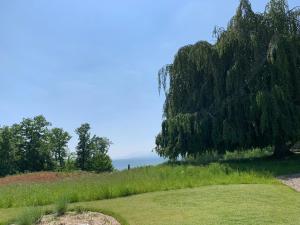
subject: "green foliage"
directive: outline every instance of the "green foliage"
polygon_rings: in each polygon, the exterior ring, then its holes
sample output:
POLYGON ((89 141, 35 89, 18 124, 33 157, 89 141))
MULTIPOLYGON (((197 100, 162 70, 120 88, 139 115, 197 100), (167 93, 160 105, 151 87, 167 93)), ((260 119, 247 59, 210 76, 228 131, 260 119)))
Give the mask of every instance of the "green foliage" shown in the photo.
POLYGON ((108 155, 108 149, 112 143, 108 139, 103 137, 99 137, 95 135, 91 138, 90 129, 90 125, 86 123, 81 125, 82 126, 75 130, 79 137, 79 140, 77 148, 77 163, 78 167, 82 170, 94 171, 98 172, 113 171, 112 161, 108 155))
POLYGON ((16 172, 17 170, 17 149, 16 144, 14 140, 14 137, 12 129, 8 127, 4 127, 0 129, 0 177, 8 174, 12 174, 16 172))
POLYGON ((96 153, 91 159, 90 163, 89 170, 97 172, 101 172, 112 171, 113 169, 112 161, 108 155, 100 154, 101 153, 96 153))
POLYGON ((23 213, 17 218, 15 223, 18 225, 32 225, 36 223, 40 219, 42 215, 42 211, 38 208, 26 208, 23 213))
POLYGON ((75 171, 77 168, 76 157, 76 153, 70 153, 68 154, 67 155, 67 159, 65 160, 65 164, 63 168, 64 171, 75 171))
POLYGON ((42 115, 32 118, 34 119, 28 118, 24 119, 18 124, 8 127, 7 126, 0 128, 0 176, 4 176, 9 174, 13 174, 19 172, 30 172, 48 170, 54 170, 58 165, 57 160, 62 166, 65 155, 65 147, 70 138, 68 134, 61 129, 55 128, 51 130, 49 128, 50 124, 42 115))
POLYGON ((48 141, 48 132, 49 132, 48 128, 51 124, 42 116, 37 116, 32 119, 25 119, 19 124, 14 125, 14 129, 19 140, 18 147, 18 153, 20 156, 19 167, 21 172, 28 171, 39 171, 52 169, 54 165, 51 159, 51 152, 49 148, 48 141))
POLYGON ((88 123, 84 123, 86 124, 83 124, 75 131, 78 136, 78 140, 79 140, 77 147, 77 161, 78 167, 82 170, 86 170, 87 168, 87 164, 91 154, 90 151, 90 126, 88 123))
POLYGON ((58 164, 60 168, 63 168, 64 167, 65 159, 67 155, 67 149, 66 151, 67 144, 71 138, 71 136, 61 128, 54 128, 50 130, 49 137, 50 145, 52 152, 53 156, 54 154, 54 159, 56 163, 57 164, 58 164))
POLYGON ((98 172, 109 171, 113 170, 112 162, 108 154, 109 147, 112 143, 107 138, 94 136, 91 139, 89 131, 90 127, 89 124, 84 124, 79 128, 76 131, 79 136, 79 142, 77 148, 77 154, 67 152, 67 145, 71 137, 68 133, 61 128, 54 128, 50 129, 51 124, 42 115, 31 118, 27 118, 22 120, 19 124, 15 124, 10 127, 6 126, 0 128, 0 177, 12 174, 25 172, 48 171, 73 171, 79 168, 83 170, 90 170, 98 172))
POLYGON ((61 216, 65 214, 68 208, 68 203, 69 203, 67 199, 66 198, 63 198, 59 199, 56 203, 55 208, 55 212, 57 216, 61 216))
POLYGON ((112 161, 108 155, 108 150, 111 144, 112 143, 108 140, 110 139, 94 136, 91 140, 91 156, 89 164, 89 170, 95 171, 98 172, 112 171, 113 169, 112 161))
POLYGON ((227 29, 215 28, 214 34, 217 39, 213 45, 203 41, 181 48, 176 55, 174 62, 159 71, 159 87, 164 89, 166 96, 164 107, 164 115, 165 119, 162 124, 162 129, 156 139, 156 150, 159 155, 171 159, 175 159, 179 157, 196 156, 210 149, 215 149, 220 153, 224 153, 225 149, 233 150, 244 148, 266 147, 271 145, 275 146, 275 155, 281 157, 288 153, 288 147, 295 143, 300 137, 300 22, 299 17, 300 9, 289 10, 285 0, 271 0, 267 6, 265 13, 253 13, 249 0, 241 0, 235 16, 231 20, 227 29))

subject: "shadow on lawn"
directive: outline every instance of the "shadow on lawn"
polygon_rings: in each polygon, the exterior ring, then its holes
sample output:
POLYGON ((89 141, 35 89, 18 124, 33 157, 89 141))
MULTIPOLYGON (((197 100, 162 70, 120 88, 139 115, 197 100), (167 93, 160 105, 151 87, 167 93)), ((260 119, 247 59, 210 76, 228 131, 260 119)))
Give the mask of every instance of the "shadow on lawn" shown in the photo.
POLYGON ((255 158, 236 160, 231 160, 220 162, 221 164, 225 164, 235 170, 245 171, 264 172, 268 172, 273 175, 276 176, 291 174, 299 173, 300 171, 300 156, 299 154, 295 154, 284 159, 273 159, 275 158, 269 156, 260 158, 255 158))
POLYGON ((276 159, 271 156, 255 157, 251 158, 235 159, 228 159, 226 160, 222 159, 218 159, 212 160, 208 162, 200 162, 196 160, 192 161, 185 161, 169 162, 165 164, 172 165, 187 165, 200 166, 204 166, 208 165, 212 163, 218 163, 234 170, 237 170, 243 172, 251 172, 249 171, 260 173, 268 173, 276 176, 292 174, 300 173, 300 154, 295 154, 290 156, 283 159, 276 159))

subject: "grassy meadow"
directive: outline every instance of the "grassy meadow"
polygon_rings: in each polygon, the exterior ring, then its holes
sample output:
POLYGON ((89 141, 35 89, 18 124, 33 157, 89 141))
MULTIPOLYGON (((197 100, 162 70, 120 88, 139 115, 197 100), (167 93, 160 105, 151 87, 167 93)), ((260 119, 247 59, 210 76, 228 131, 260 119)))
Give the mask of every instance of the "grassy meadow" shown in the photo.
POLYGON ((229 153, 219 159, 213 156, 202 157, 202 160, 196 160, 178 163, 170 163, 157 166, 142 167, 126 171, 118 171, 100 174, 86 173, 73 176, 71 172, 65 178, 48 182, 14 183, 0 186, 0 225, 16 218, 27 210, 33 207, 50 209, 62 199, 70 203, 70 208, 81 207, 103 212, 113 215, 121 221, 123 225, 150 225, 155 224, 159 225, 230 224, 263 224, 272 224, 278 220, 278 224, 299 224, 300 222, 296 217, 296 212, 300 206, 300 195, 293 190, 281 184, 275 177, 279 175, 296 173, 300 171, 300 156, 296 155, 284 160, 276 160, 270 157, 267 152, 252 150, 245 153, 229 153), (283 213, 287 213, 285 218, 283 213))
POLYGON ((217 184, 263 184, 278 183, 267 171, 256 172, 252 170, 242 170, 235 168, 228 164, 213 163, 207 166, 183 165, 171 166, 173 165, 166 165, 154 167, 148 167, 136 169, 129 171, 101 174, 92 174, 64 180, 44 183, 16 184, 4 186, 0 187, 0 207, 5 208, 14 207, 35 206, 46 205, 54 203, 61 198, 65 198, 72 202, 88 201, 114 198, 149 192, 170 190, 203 186, 217 184))

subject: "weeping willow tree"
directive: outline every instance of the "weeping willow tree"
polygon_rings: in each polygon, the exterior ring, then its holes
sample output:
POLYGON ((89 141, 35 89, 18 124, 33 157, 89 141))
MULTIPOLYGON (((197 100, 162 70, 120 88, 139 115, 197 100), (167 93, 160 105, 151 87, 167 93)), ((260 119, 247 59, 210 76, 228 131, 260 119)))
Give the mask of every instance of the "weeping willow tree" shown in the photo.
POLYGON ((161 131, 156 138, 156 150, 159 155, 173 159, 179 156, 194 156, 209 149, 215 149, 222 153, 226 150, 232 150, 240 148, 262 147, 273 145, 275 157, 282 157, 289 153, 289 147, 300 139, 300 8, 289 9, 286 0, 271 0, 268 4, 264 13, 254 13, 248 0, 241 0, 235 15, 229 23, 227 29, 215 29, 216 43, 212 44, 203 41, 181 48, 176 55, 173 63, 162 68, 159 72, 159 88, 164 90, 166 97, 164 108, 164 118, 161 131))

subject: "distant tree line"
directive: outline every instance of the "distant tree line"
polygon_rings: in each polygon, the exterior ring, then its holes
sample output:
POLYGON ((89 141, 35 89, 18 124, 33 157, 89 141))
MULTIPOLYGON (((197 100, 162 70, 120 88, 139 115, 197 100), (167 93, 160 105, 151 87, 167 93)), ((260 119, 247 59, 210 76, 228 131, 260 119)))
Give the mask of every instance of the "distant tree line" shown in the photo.
POLYGON ((183 47, 178 52, 172 64, 166 66, 159 71, 159 87, 165 90, 166 97, 164 108, 164 119, 161 130, 156 139, 156 150, 159 155, 173 159, 178 157, 195 156, 209 150, 214 149, 222 153, 226 150, 257 147, 274 146, 274 156, 283 157, 290 153, 289 148, 296 142, 300 140, 300 8, 289 9, 287 1, 283 0, 270 0, 264 13, 254 13, 248 0, 241 0, 235 15, 229 23, 227 29, 216 28, 214 32, 216 43, 212 44, 205 41, 183 47))
POLYGON ((113 170, 112 162, 107 153, 111 143, 109 139, 90 134, 90 125, 86 123, 81 125, 76 131, 79 141, 75 153, 68 152, 67 145, 71 137, 68 133, 61 128, 51 128, 51 124, 42 115, 32 118, 23 119, 20 123, 9 126, 0 127, 0 176, 4 176, 10 174, 41 171, 66 170, 74 170, 78 169, 83 170, 100 172, 113 170))

